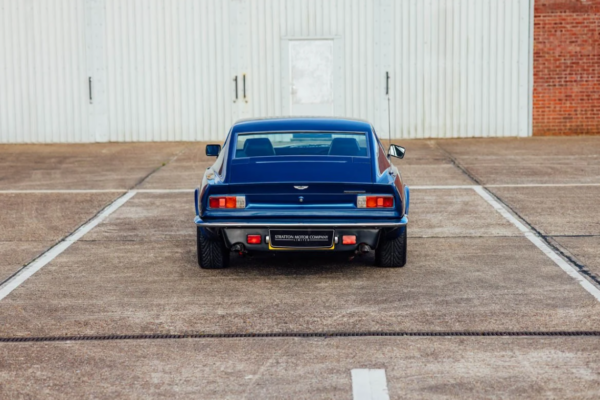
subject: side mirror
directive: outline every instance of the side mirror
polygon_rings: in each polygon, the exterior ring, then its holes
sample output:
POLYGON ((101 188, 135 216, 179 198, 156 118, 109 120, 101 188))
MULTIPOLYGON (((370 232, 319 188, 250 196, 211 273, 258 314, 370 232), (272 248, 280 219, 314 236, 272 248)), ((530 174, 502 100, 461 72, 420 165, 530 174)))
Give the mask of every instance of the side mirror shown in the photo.
POLYGON ((206 145, 206 155, 209 156, 218 156, 221 150, 221 145, 217 144, 210 144, 206 145))
POLYGON ((388 156, 392 156, 401 159, 404 157, 405 153, 405 148, 402 147, 397 145, 391 144, 388 151, 388 156))

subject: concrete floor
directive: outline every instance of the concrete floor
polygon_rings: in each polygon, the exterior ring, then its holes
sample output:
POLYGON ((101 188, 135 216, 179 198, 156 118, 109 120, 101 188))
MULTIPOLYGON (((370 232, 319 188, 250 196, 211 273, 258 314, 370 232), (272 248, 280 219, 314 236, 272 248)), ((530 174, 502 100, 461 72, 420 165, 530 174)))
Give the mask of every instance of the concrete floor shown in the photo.
POLYGON ((55 243, 72 232, 84 222, 92 217, 100 210, 105 207, 124 192, 94 193, 5 193, 0 192, 0 266, 0 282, 14 273, 22 266, 43 252, 55 243))
MULTIPOLYGON (((555 263, 473 189, 454 186, 482 184, 571 263, 594 277, 600 276, 600 208, 600 138, 566 138, 488 139, 397 141, 407 148, 407 158, 397 162, 407 183, 412 186, 408 265, 400 270, 374 268, 372 254, 349 261, 339 256, 275 256, 233 257, 231 269, 216 271, 199 270, 196 261, 192 195, 177 189, 194 189, 211 160, 204 156, 204 144, 192 143, 0 146, 0 282, 65 237, 130 188, 139 193, 0 301, 0 338, 93 335, 367 331, 434 332, 600 331, 600 302, 555 263)), ((352 394, 351 370, 357 368, 385 368, 390 398, 548 398, 596 398, 600 396, 600 337, 535 337, 357 337, 320 339, 276 338, 121 340, 0 343, 0 398, 52 397, 57 398, 89 397, 292 398, 350 398, 352 394)))
POLYGON ((197 339, 144 341, 35 343, 31 344, 18 343, 0 346, 0 356, 4 361, 0 367, 0 392, 3 398, 113 398, 278 399, 352 398, 350 369, 358 368, 385 368, 390 396, 395 399, 452 398, 588 398, 598 398, 598 381, 600 342, 597 338, 355 338, 316 339, 272 338, 268 339, 197 339))

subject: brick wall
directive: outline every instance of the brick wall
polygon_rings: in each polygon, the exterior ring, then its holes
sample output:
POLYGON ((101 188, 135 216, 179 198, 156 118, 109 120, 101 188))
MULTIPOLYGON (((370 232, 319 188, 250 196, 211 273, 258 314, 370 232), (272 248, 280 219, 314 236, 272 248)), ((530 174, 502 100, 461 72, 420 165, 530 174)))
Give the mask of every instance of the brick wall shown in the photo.
POLYGON ((600 0, 535 0, 534 27, 534 48, 533 135, 594 134, 600 134, 600 0))

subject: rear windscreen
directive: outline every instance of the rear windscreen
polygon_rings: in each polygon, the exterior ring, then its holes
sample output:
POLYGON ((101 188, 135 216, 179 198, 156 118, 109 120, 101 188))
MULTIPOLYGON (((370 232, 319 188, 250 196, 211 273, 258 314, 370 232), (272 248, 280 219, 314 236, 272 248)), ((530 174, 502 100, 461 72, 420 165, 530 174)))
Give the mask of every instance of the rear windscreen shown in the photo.
POLYGON ((303 133, 275 133, 268 133, 238 134, 235 158, 281 156, 308 156, 313 155, 363 157, 368 157, 366 133, 321 133, 317 132, 303 133))

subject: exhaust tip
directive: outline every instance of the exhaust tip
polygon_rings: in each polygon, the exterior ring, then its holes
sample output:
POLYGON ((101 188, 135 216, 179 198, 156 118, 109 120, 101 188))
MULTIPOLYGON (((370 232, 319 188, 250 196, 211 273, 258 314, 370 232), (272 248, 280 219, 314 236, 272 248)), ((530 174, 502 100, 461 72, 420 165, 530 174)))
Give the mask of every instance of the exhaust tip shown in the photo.
POLYGON ((231 251, 236 252, 242 253, 246 253, 247 251, 244 245, 240 243, 236 243, 231 247, 231 251))
POLYGON ((358 251, 363 254, 365 254, 371 251, 372 250, 370 246, 364 243, 363 243, 359 245, 358 251))

